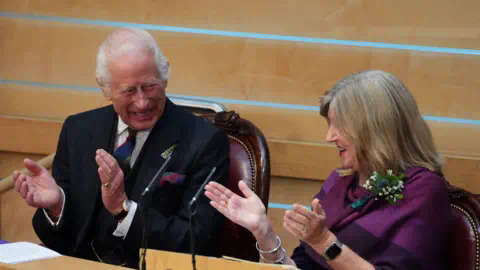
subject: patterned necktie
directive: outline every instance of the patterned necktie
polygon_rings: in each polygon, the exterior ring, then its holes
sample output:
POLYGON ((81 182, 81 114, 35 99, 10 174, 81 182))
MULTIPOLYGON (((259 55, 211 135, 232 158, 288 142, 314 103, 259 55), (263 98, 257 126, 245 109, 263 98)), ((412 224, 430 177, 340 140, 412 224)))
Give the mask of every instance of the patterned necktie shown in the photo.
POLYGON ((125 176, 129 172, 130 168, 130 162, 133 151, 135 146, 136 140, 135 141, 137 131, 130 128, 126 129, 128 130, 129 135, 124 143, 117 148, 113 154, 114 158, 115 157, 123 171, 124 171, 125 176))

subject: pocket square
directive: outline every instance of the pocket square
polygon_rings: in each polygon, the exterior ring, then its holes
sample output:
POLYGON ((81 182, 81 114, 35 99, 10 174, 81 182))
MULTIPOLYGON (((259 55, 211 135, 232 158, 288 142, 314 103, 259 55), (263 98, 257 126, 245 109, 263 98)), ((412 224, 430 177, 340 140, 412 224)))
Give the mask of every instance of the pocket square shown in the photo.
POLYGON ((160 180, 160 186, 162 186, 166 183, 175 184, 181 184, 184 182, 185 176, 186 175, 176 173, 174 172, 165 172, 160 180))

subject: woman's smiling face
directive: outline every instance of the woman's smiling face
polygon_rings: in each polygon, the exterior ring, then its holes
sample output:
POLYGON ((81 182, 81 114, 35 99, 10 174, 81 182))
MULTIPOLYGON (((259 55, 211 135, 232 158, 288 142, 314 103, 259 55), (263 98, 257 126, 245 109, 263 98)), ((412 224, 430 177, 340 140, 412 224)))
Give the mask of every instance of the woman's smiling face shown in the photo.
POLYGON ((339 154, 343 161, 342 168, 349 168, 356 172, 359 170, 359 165, 358 161, 356 157, 356 146, 346 138, 344 133, 338 128, 336 118, 335 111, 330 108, 329 107, 327 121, 328 125, 328 129, 326 137, 327 142, 334 143, 339 151, 339 154))

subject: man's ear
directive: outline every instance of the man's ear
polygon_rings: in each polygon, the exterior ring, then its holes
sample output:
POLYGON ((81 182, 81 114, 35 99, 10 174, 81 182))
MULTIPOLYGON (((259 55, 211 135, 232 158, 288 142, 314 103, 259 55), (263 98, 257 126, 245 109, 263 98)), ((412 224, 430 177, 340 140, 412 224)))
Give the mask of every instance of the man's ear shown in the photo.
POLYGON ((162 65, 158 71, 158 75, 160 76, 160 74, 167 74, 167 80, 163 80, 163 78, 162 79, 164 82, 164 87, 165 89, 168 82, 168 79, 170 75, 170 64, 167 60, 166 63, 167 64, 162 65))
POLYGON ((111 95, 110 91, 103 87, 102 89, 101 87, 102 93, 103 91, 104 96, 106 99, 107 100, 110 102, 112 101, 111 95))
POLYGON ((102 92, 103 93, 105 98, 109 101, 111 101, 111 94, 110 92, 105 85, 102 80, 101 80, 97 77, 96 76, 96 81, 100 88, 101 88, 102 92))
POLYGON ((105 87, 104 86, 104 85, 103 81, 99 78, 97 77, 95 78, 97 83, 100 87, 101 88, 105 87))

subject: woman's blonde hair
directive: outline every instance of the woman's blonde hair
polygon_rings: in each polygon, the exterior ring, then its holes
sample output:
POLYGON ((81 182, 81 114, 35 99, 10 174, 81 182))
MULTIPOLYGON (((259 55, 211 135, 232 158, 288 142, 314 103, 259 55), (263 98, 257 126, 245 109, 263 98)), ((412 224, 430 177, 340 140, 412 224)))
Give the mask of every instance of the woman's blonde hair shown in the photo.
POLYGON ((414 98, 402 82, 392 74, 383 71, 371 70, 353 74, 337 82, 331 90, 327 91, 320 101, 320 114, 327 118, 329 109, 333 110, 336 116, 336 125, 348 140, 356 145, 356 158, 359 163, 360 173, 368 176, 374 171, 385 174, 387 170, 392 170, 396 173, 404 172, 406 168, 413 166, 421 166, 441 173, 443 161, 436 149, 430 130, 420 113, 414 98))

